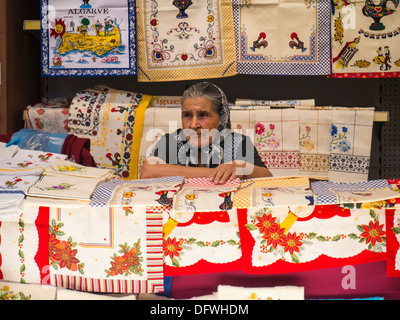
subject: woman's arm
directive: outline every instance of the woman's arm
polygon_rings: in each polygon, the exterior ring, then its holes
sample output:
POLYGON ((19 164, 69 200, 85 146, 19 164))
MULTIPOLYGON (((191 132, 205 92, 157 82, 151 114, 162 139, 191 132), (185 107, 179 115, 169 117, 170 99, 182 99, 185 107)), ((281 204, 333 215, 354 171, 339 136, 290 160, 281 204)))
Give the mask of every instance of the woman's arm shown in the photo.
POLYGON ((209 177, 211 174, 213 169, 208 168, 204 167, 188 167, 179 165, 169 164, 163 163, 163 161, 154 161, 154 157, 151 161, 145 161, 142 166, 140 178, 142 179, 151 178, 157 178, 169 176, 182 176, 186 178, 205 177, 209 177))
POLYGON ((144 162, 141 171, 140 179, 153 178, 157 178, 169 176, 182 176, 186 178, 207 177, 216 184, 223 184, 227 181, 237 178, 253 178, 268 177, 273 176, 266 167, 262 167, 240 160, 222 164, 215 168, 197 167, 189 167, 171 164, 167 164, 162 160, 156 157, 151 157, 146 161, 144 162))
POLYGON ((211 175, 209 176, 210 180, 217 184, 222 184, 229 180, 234 179, 238 177, 241 179, 268 177, 272 176, 271 172, 265 167, 261 167, 241 160, 237 160, 228 163, 219 165, 218 167, 214 169, 211 175))

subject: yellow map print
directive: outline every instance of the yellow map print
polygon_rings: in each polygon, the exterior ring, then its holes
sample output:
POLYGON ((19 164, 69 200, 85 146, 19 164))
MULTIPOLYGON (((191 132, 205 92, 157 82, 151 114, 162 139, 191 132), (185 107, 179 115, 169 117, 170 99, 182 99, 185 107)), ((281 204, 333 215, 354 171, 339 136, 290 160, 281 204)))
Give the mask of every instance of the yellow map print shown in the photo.
POLYGON ((57 52, 58 54, 63 55, 76 50, 81 52, 86 51, 90 51, 100 57, 105 54, 114 49, 121 46, 121 35, 120 31, 118 27, 114 27, 111 32, 100 31, 95 35, 89 35, 85 32, 81 31, 80 33, 73 33, 65 32, 62 38, 62 42, 57 52))

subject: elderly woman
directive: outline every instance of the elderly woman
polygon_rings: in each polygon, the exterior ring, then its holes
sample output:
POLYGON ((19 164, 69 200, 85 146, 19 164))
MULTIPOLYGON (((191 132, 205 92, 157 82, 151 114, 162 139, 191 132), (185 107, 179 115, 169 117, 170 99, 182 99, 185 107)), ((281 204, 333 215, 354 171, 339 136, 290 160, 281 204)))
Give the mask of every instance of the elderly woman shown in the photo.
POLYGON ((230 132, 230 113, 227 99, 224 93, 219 87, 207 82, 201 82, 190 87, 183 93, 182 112, 182 123, 183 129, 179 129, 173 133, 164 135, 157 143, 154 149, 143 165, 140 178, 155 178, 167 176, 182 176, 186 178, 201 177, 207 177, 216 184, 222 184, 237 177, 244 178, 271 177, 270 171, 266 168, 250 138, 242 134, 230 132))

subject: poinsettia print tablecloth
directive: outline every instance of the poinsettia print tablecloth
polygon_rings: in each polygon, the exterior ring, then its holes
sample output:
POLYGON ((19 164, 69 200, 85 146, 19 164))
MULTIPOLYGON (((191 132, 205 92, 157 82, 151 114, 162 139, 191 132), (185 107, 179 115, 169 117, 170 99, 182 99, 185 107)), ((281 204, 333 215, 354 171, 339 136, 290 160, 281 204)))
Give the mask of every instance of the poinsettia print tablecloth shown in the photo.
POLYGON ((138 81, 170 81, 224 77, 236 75, 235 36, 233 24, 232 0, 179 1, 165 0, 141 0, 136 2, 137 14, 138 72, 138 81))
POLYGON ((172 218, 176 222, 173 229, 169 233, 164 235, 163 243, 164 255, 164 271, 166 276, 220 272, 228 271, 241 270, 242 266, 242 253, 240 248, 241 242, 239 235, 239 230, 236 209, 225 211, 189 212, 182 212, 175 214, 170 211, 164 211, 164 224, 172 218))
POLYGON ((70 133, 82 138, 89 138, 91 142, 91 153, 98 166, 111 169, 118 175, 125 179, 136 179, 138 176, 138 166, 139 152, 145 111, 149 104, 151 96, 126 91, 118 90, 102 86, 98 86, 90 89, 84 90, 76 94, 71 104, 68 118, 70 133))
POLYGON ((135 0, 117 0, 111 1, 103 0, 89 1, 73 0, 69 1, 57 0, 41 0, 41 28, 42 60, 42 75, 47 76, 110 76, 137 75, 136 56, 136 19, 135 0))
POLYGON ((279 273, 310 270, 353 264, 384 260, 386 259, 386 232, 385 213, 384 209, 374 210, 356 209, 352 210, 332 205, 326 206, 298 207, 294 206, 290 207, 264 208, 239 209, 238 214, 245 272, 252 273, 279 273))
POLYGON ((332 119, 332 127, 330 148, 329 169, 328 177, 330 181, 352 182, 357 181, 363 181, 368 180, 373 124, 374 108, 337 108, 333 110, 332 119))
POLYGON ((274 177, 300 175, 300 156, 299 137, 297 134, 299 131, 299 111, 294 109, 262 110, 257 109, 253 111, 254 123, 254 144, 261 158, 274 177))
POLYGON ((332 26, 332 77, 341 78, 375 78, 400 77, 400 21, 399 2, 396 0, 386 0, 380 1, 364 0, 342 1, 334 1, 333 7, 332 26))
POLYGON ((330 52, 330 1, 326 0, 304 0, 278 1, 256 0, 247 1, 233 0, 238 67, 238 74, 298 75, 327 75, 331 73, 330 52))
POLYGON ((387 272, 388 276, 393 276, 400 277, 400 211, 397 207, 397 209, 386 209, 387 236, 387 255, 388 253, 387 262, 387 272))
POLYGON ((52 285, 78 290, 92 292, 135 293, 152 293, 163 291, 163 262, 162 239, 162 215, 158 213, 147 213, 145 208, 136 208, 132 213, 127 215, 122 207, 55 207, 48 207, 49 213, 49 262, 50 266, 48 276, 52 285))

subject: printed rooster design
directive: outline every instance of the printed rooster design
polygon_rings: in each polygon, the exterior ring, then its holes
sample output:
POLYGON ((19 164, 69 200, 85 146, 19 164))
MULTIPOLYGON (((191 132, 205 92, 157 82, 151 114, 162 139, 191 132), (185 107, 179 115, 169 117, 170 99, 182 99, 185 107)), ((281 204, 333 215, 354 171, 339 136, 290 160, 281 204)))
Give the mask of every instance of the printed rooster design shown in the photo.
POLYGON ((370 25, 369 29, 372 30, 384 30, 385 26, 380 21, 384 16, 390 15, 396 12, 396 10, 387 8, 387 2, 393 2, 393 3, 396 9, 397 8, 399 4, 400 0, 380 0, 379 4, 375 4, 373 0, 366 0, 365 4, 362 10, 362 13, 366 16, 371 18, 375 21, 370 25))
POLYGON ((293 49, 297 49, 301 50, 302 53, 306 51, 308 49, 304 47, 304 42, 300 40, 297 34, 298 33, 292 33, 291 36, 292 41, 289 42, 289 47, 293 49))
POLYGON ((226 192, 224 193, 220 193, 219 196, 224 198, 224 202, 218 207, 222 210, 228 210, 232 209, 233 205, 232 197, 231 199, 233 193, 231 192, 226 192))
POLYGON ((262 32, 261 32, 258 37, 257 40, 253 41, 253 46, 249 48, 254 52, 255 52, 255 49, 262 48, 266 48, 268 45, 268 41, 266 39, 266 33, 262 32))
POLYGON ((160 190, 162 191, 155 192, 155 194, 160 196, 160 198, 155 200, 157 201, 157 202, 164 206, 168 206, 172 205, 173 198, 172 197, 168 197, 168 193, 169 191, 176 192, 176 190, 160 190))
POLYGON ((266 204, 266 205, 270 206, 274 206, 274 203, 272 201, 272 197, 275 195, 271 192, 264 192, 260 195, 262 195, 262 199, 266 204))
POLYGON ((187 209, 196 211, 196 207, 194 205, 196 200, 199 196, 199 195, 192 193, 191 194, 187 194, 185 197, 185 202, 188 207, 187 208, 187 209))
POLYGON ((120 164, 121 159, 121 155, 119 153, 115 153, 113 156, 112 153, 107 153, 106 156, 111 162, 113 166, 116 166, 120 164))

